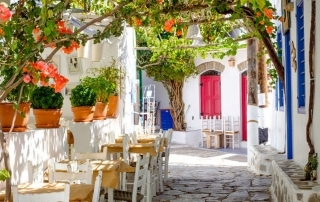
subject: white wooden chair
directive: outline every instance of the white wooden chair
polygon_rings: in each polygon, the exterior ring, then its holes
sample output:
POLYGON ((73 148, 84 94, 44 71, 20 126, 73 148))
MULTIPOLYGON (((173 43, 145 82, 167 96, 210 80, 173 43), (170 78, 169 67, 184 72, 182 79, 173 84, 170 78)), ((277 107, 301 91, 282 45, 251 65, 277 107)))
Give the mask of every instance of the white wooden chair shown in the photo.
MULTIPOLYGON (((123 147, 123 151, 122 156, 124 162, 128 164, 130 163, 129 148, 130 138, 128 134, 124 134, 126 135, 123 135, 122 143, 123 147)), ((134 184, 127 181, 127 176, 126 172, 122 172, 121 175, 121 184, 122 190, 124 190, 126 191, 128 187, 126 186, 129 184, 134 184)))
POLYGON ((92 200, 92 202, 99 202, 100 200, 100 193, 102 178, 102 173, 101 169, 98 173, 98 174, 95 180, 94 189, 92 200))
MULTIPOLYGON (((150 159, 149 170, 147 178, 147 201, 152 201, 152 197, 156 195, 157 188, 159 185, 159 178, 161 177, 160 175, 158 165, 159 167, 158 160, 158 155, 156 156, 151 156, 150 159)), ((154 148, 157 153, 159 153, 160 144, 161 138, 160 136, 157 136, 154 143, 154 148)))
POLYGON ((43 161, 37 164, 33 164, 31 160, 29 160, 28 163, 28 178, 29 178, 28 182, 31 183, 43 183, 44 181, 44 170, 43 161))
POLYGON ((207 140, 205 132, 206 133, 211 131, 211 118, 206 115, 205 118, 202 116, 201 117, 201 147, 205 146, 204 145, 204 142, 208 141, 207 140))
POLYGON ((226 149, 227 144, 232 144, 232 148, 234 149, 235 147, 235 143, 240 149, 240 124, 239 117, 226 117, 224 120, 224 146, 226 149))
POLYGON ((168 178, 168 172, 169 172, 168 168, 169 160, 170 150, 172 139, 172 137, 173 129, 168 129, 165 134, 165 138, 167 138, 167 145, 164 152, 162 152, 162 155, 160 159, 162 167, 163 177, 164 182, 166 182, 168 178))
POLYGON ((28 194, 24 193, 25 194, 20 194, 18 191, 18 185, 13 185, 12 188, 13 198, 13 202, 58 202, 56 201, 63 202, 69 202, 70 194, 70 184, 66 183, 64 189, 65 190, 55 192, 43 193, 32 193, 28 194))
POLYGON ((224 118, 219 116, 218 117, 214 116, 210 121, 211 123, 210 132, 206 132, 207 140, 207 148, 211 148, 212 144, 213 146, 213 147, 217 149, 220 148, 223 143, 223 139, 224 133, 223 134, 224 129, 224 125, 223 127, 224 121, 223 123, 224 118))
POLYGON ((71 152, 71 159, 74 160, 87 160, 85 159, 94 160, 107 160, 107 148, 105 148, 102 152, 88 153, 77 153, 74 151, 71 152))
POLYGON ((89 160, 87 160, 86 163, 80 165, 74 164, 74 162, 68 163, 70 164, 53 162, 53 165, 50 166, 49 171, 49 183, 53 183, 57 182, 64 181, 71 183, 81 183, 92 184, 92 179, 93 171, 90 164, 89 160))
MULTIPOLYGON (((145 154, 142 159, 139 155, 136 164, 135 169, 135 173, 133 189, 132 191, 116 190, 114 190, 114 200, 127 201, 137 202, 140 201, 144 200, 146 197, 146 184, 147 176, 149 171, 148 167, 149 165, 150 155, 149 153, 145 154)), ((105 194, 105 199, 108 199, 108 194, 105 194)))

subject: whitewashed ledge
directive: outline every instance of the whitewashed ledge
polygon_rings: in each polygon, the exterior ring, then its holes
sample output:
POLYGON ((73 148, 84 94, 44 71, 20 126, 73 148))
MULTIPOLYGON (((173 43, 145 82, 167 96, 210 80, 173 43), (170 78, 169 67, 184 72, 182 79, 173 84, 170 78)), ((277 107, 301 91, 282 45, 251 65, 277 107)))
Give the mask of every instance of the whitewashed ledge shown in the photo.
POLYGON ((115 119, 95 120, 91 122, 77 122, 69 121, 68 125, 74 137, 74 145, 75 151, 80 153, 95 152, 99 151, 102 144, 108 143, 108 134, 113 133, 117 136, 121 134, 120 127, 121 121, 120 117, 115 119))
MULTIPOLYGON (((14 132, 10 134, 8 142, 9 142, 9 147, 10 163, 12 171, 12 184, 28 182, 28 178, 27 163, 29 160, 35 164, 43 161, 45 165, 43 166, 47 166, 48 160, 53 157, 58 160, 66 157, 67 151, 67 144, 66 140, 67 136, 66 129, 64 126, 59 128, 51 129, 30 129, 25 132, 14 132)), ((0 183, 0 189, 4 189, 5 187, 4 183, 0 183)), ((0 168, 1 169, 5 168, 4 167, 3 161, 2 162, 0 168)), ((9 133, 4 133, 8 137, 9 133)))
POLYGON ((320 185, 315 181, 303 181, 300 179, 304 179, 304 172, 302 168, 295 161, 289 160, 278 161, 272 160, 272 183, 270 189, 271 195, 274 202, 320 202, 320 185))
POLYGON ((258 175, 271 175, 272 173, 272 160, 284 160, 286 156, 278 154, 278 151, 274 148, 269 145, 253 145, 249 147, 249 153, 251 154, 250 156, 248 169, 254 173, 258 175))

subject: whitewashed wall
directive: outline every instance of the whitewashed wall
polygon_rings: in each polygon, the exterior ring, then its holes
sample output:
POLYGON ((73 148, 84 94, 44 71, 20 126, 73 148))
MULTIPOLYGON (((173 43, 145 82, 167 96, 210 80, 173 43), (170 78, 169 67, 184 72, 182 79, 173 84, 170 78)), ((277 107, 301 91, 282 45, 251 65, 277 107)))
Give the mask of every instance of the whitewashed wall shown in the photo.
MULTIPOLYGON (((26 132, 16 133, 11 134, 8 141, 9 145, 10 164, 12 171, 12 184, 23 183, 28 182, 28 178, 27 163, 30 159, 34 165, 43 161, 45 166, 46 167, 49 159, 52 158, 59 160, 66 158, 67 152, 67 144, 66 140, 67 136, 66 132, 66 128, 62 127, 58 129, 32 129, 26 132)), ((5 185, 2 181, 0 184, 0 189, 4 189, 5 185)), ((3 162, 1 163, 1 169, 5 168, 3 162)), ((5 132, 6 136, 9 134, 5 132)))

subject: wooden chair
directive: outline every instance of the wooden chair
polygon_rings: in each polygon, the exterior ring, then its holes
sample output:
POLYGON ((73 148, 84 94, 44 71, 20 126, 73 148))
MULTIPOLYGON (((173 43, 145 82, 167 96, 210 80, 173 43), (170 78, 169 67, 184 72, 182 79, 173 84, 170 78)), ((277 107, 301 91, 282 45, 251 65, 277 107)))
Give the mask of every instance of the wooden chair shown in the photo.
POLYGON ((41 162, 37 164, 33 164, 32 161, 29 160, 28 163, 28 178, 29 178, 28 182, 31 183, 43 183, 44 181, 44 169, 42 160, 41 162))
POLYGON ((211 132, 211 123, 210 119, 212 119, 206 115, 205 118, 202 116, 201 117, 201 147, 205 146, 204 145, 204 142, 207 142, 206 134, 204 133, 211 132))
MULTIPOLYGON (((160 175, 158 165, 159 167, 158 160, 158 155, 156 156, 151 156, 150 158, 149 171, 147 177, 147 201, 152 201, 152 197, 156 195, 157 189, 157 188, 159 185, 159 178, 161 177, 160 175)), ((157 153, 159 153, 161 137, 159 136, 157 136, 154 143, 154 148, 157 153)))
POLYGON ((80 184, 81 183, 92 184, 92 179, 93 171, 89 162, 88 160, 85 164, 80 165, 76 165, 75 169, 69 164, 62 163, 58 163, 54 162, 53 166, 50 166, 49 171, 49 183, 54 183, 58 181, 65 181, 71 183, 76 183, 80 184))
POLYGON ((94 190, 92 200, 92 202, 99 202, 100 200, 101 193, 100 192, 101 188, 102 176, 102 172, 101 169, 98 173, 98 174, 96 178, 94 186, 94 190))
POLYGON ((160 159, 162 168, 163 178, 164 182, 167 181, 168 177, 168 168, 169 160, 170 150, 172 139, 172 137, 173 129, 168 129, 165 134, 165 138, 167 138, 167 145, 164 152, 162 152, 162 155, 160 159))
POLYGON ((223 117, 217 116, 219 117, 214 116, 210 121, 211 121, 211 125, 210 132, 206 132, 207 140, 207 148, 211 148, 212 146, 216 149, 220 148, 223 144, 223 138, 224 132, 223 134, 224 129, 223 122, 223 117))
MULTIPOLYGON (((139 156, 136 163, 135 169, 135 173, 133 189, 132 191, 116 190, 114 190, 114 200, 126 201, 130 201, 135 202, 141 201, 146 198, 146 193, 145 195, 146 189, 146 181, 149 170, 148 167, 149 165, 150 155, 148 152, 147 154, 143 156, 143 158, 139 156)), ((108 194, 105 194, 105 199, 108 199, 108 194)))
POLYGON ((66 183, 64 188, 65 189, 59 192, 40 193, 20 194, 18 191, 18 187, 17 185, 13 185, 12 188, 13 198, 13 202, 29 202, 27 201, 34 202, 58 202, 56 201, 63 202, 69 202, 70 194, 70 184, 66 183))
POLYGON ((93 160, 107 160, 107 149, 105 148, 102 152, 88 153, 77 153, 74 151, 71 152, 71 159, 76 160, 84 160, 88 159, 93 160))
POLYGON ((224 120, 224 146, 226 149, 227 144, 232 144, 232 148, 234 149, 235 147, 235 143, 240 149, 240 131, 239 133, 240 128, 240 124, 239 117, 226 117, 224 120))

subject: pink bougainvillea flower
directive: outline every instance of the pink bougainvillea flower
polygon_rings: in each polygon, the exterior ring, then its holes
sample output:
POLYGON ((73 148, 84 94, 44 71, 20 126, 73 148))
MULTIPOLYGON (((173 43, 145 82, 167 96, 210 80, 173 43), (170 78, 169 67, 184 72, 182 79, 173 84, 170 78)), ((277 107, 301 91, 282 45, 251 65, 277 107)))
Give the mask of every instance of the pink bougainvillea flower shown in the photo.
POLYGON ((10 19, 10 18, 12 14, 10 10, 3 4, 0 4, 0 20, 3 22, 5 22, 10 19))
POLYGON ((28 74, 24 76, 23 80, 25 83, 29 83, 31 80, 30 74, 29 76, 28 74))
POLYGON ((263 11, 266 16, 270 19, 274 18, 273 17, 273 10, 271 9, 265 8, 264 11, 263 11))
POLYGON ((267 33, 270 34, 271 34, 273 30, 273 26, 268 26, 266 29, 267 33))

